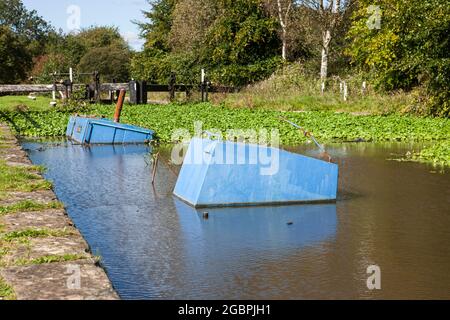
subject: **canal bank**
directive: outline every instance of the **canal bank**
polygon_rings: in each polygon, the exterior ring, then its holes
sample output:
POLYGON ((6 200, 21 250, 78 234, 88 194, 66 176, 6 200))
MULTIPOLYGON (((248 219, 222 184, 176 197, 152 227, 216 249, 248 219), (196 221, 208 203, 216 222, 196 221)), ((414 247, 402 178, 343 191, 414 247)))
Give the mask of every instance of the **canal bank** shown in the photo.
POLYGON ((92 254, 87 243, 70 218, 52 190, 52 185, 43 179, 41 174, 43 169, 33 165, 7 126, 0 124, 0 299, 37 300, 113 300, 118 298, 105 272, 100 266, 99 259, 92 254))

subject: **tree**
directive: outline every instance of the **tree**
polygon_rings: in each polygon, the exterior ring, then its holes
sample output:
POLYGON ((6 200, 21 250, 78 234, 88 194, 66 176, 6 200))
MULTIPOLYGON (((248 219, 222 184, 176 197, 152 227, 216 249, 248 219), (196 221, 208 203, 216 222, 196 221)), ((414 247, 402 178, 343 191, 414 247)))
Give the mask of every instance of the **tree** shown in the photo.
POLYGON ((289 2, 283 6, 283 0, 277 0, 278 13, 279 17, 279 21, 282 28, 282 56, 283 60, 287 59, 286 53, 287 45, 287 30, 289 22, 291 10, 292 8, 292 1, 290 0, 286 1, 289 2))
POLYGON ((114 78, 118 81, 129 81, 130 59, 130 54, 128 50, 114 46, 107 46, 109 47, 94 48, 90 49, 83 57, 78 66, 78 70, 81 72, 89 72, 98 71, 104 80, 112 81, 114 78))
POLYGON ((10 28, 10 30, 27 42, 27 47, 31 54, 34 56, 41 54, 45 47, 48 36, 53 30, 53 29, 43 18, 39 16, 35 10, 30 11, 26 9, 21 0, 0 0, 0 26, 6 26, 10 28))
POLYGON ((169 51, 170 47, 169 44, 169 40, 173 19, 173 12, 176 6, 177 0, 147 0, 151 7, 150 11, 144 11, 144 13, 149 22, 143 23, 135 22, 140 26, 142 35, 146 40, 146 48, 158 49, 164 51, 169 51))
POLYGON ((418 86, 424 87, 429 97, 431 113, 439 115, 450 115, 450 63, 449 54, 450 0, 380 0, 378 4, 382 14, 379 27, 373 28, 370 23, 373 13, 371 0, 360 0, 360 5, 355 15, 348 37, 353 41, 348 51, 355 65, 372 74, 378 85, 387 90, 403 89, 408 90, 418 86))
POLYGON ((132 63, 133 75, 146 75, 148 79, 166 82, 171 70, 180 72, 180 81, 199 81, 199 72, 201 67, 206 68, 211 80, 225 84, 242 85, 259 80, 273 73, 280 63, 279 52, 281 47, 278 35, 278 24, 276 18, 271 17, 264 9, 262 0, 202 0, 198 2, 190 0, 160 0, 153 3, 153 10, 146 15, 150 18, 150 23, 141 24, 147 39, 144 52, 135 56, 132 63))
POLYGON ((196 50, 200 47, 205 45, 205 39, 208 30, 217 17, 218 9, 219 9, 217 0, 179 0, 176 5, 172 15, 172 23, 169 36, 169 46, 172 51, 180 53, 186 51, 196 50))
POLYGON ((217 17, 213 24, 208 29, 205 54, 204 58, 212 65, 218 78, 227 83, 240 86, 259 80, 272 74, 280 63, 279 55, 280 45, 280 40, 277 33, 278 27, 276 19, 267 14, 260 0, 218 0, 219 9, 217 17))
POLYGON ((25 44, 20 37, 9 28, 5 26, 0 26, 0 83, 5 83, 9 84, 13 83, 17 83, 25 79, 27 74, 32 64, 32 58, 25 44))
POLYGON ((127 49, 128 45, 121 35, 117 27, 100 26, 90 27, 91 28, 82 29, 78 34, 74 35, 74 39, 80 43, 86 50, 105 47, 112 46, 122 49, 127 49))
POLYGON ((252 61, 263 60, 276 55, 280 47, 280 43, 277 33, 277 21, 273 18, 267 15, 265 11, 260 5, 260 1, 256 0, 219 0, 220 8, 217 18, 208 30, 207 38, 207 42, 209 49, 209 55, 213 63, 220 64, 228 64, 232 63, 245 64, 251 63, 252 61))
POLYGON ((76 34, 58 34, 53 36, 47 48, 47 53, 41 56, 36 59, 36 64, 33 70, 33 76, 40 82, 47 83, 53 78, 49 75, 54 72, 67 71, 70 67, 75 68, 82 62, 83 72, 103 71, 103 75, 111 75, 111 79, 115 77, 126 80, 128 80, 129 71, 125 72, 124 68, 129 69, 131 54, 130 50, 126 42, 115 27, 98 26, 85 29, 76 34), (96 53, 100 54, 103 58, 108 59, 103 63, 109 63, 108 61, 120 62, 123 65, 114 65, 107 67, 92 55, 96 53), (104 53, 108 50, 115 54, 118 54, 118 58, 113 57, 104 53), (126 56, 129 61, 124 61, 126 56))
POLYGON ((291 15, 294 10, 293 5, 294 7, 294 0, 265 0, 265 5, 271 14, 277 17, 279 24, 281 28, 281 35, 282 47, 281 51, 283 60, 287 60, 287 49, 288 33, 291 21, 291 15))

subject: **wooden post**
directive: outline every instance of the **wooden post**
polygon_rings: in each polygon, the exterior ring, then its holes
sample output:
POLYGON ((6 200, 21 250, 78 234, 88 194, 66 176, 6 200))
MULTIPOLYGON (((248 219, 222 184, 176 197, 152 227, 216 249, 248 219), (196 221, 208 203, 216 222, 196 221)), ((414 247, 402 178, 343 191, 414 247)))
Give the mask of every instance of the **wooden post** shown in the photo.
POLYGON ((67 79, 62 81, 61 82, 62 86, 63 84, 64 90, 64 100, 68 100, 70 97, 70 89, 69 91, 71 83, 69 79, 67 79))
POLYGON ((139 93, 140 99, 140 103, 143 104, 147 104, 148 100, 148 95, 147 82, 145 81, 139 81, 139 87, 140 95, 139 93))
POLYGON ((94 76, 95 89, 95 93, 94 95, 96 103, 99 103, 101 98, 100 85, 100 76, 98 71, 95 71, 93 76, 94 76))
POLYGON ((176 74, 173 72, 172 71, 170 76, 169 83, 169 98, 172 103, 175 99, 175 98, 176 74))
MULTIPOLYGON (((113 104, 115 99, 115 91, 111 90, 109 92, 108 100, 109 99, 111 104, 113 104)), ((114 79, 113 78, 112 83, 116 83, 116 80, 114 79)))
POLYGON ((127 90, 122 89, 120 92, 116 107, 114 118, 114 122, 117 123, 121 122, 120 121, 121 115, 125 97, 126 91, 127 90))
POLYGON ((186 95, 186 100, 189 101, 190 101, 191 97, 191 90, 189 86, 186 86, 186 93, 185 91, 186 95))
POLYGON ((130 97, 130 103, 134 105, 140 104, 139 103, 140 99, 139 98, 139 94, 138 85, 137 81, 133 80, 129 83, 130 97))
POLYGON ((205 78, 205 102, 208 102, 209 98, 209 82, 208 78, 205 78))
POLYGON ((204 102, 204 95, 205 87, 204 82, 201 82, 201 86, 200 84, 201 90, 201 101, 204 102))

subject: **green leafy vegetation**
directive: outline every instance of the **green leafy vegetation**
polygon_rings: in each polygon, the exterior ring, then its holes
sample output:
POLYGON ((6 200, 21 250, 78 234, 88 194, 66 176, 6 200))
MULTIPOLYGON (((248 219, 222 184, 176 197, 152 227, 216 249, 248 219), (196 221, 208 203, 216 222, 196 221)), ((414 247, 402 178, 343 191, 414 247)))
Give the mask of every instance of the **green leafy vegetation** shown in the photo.
POLYGON ((450 27, 450 6, 448 1, 434 0, 381 0, 376 3, 382 10, 382 24, 376 29, 367 27, 367 23, 370 13, 366 10, 374 2, 369 0, 358 0, 359 9, 355 14, 352 26, 347 36, 351 43, 348 51, 352 58, 354 63, 368 73, 378 86, 387 90, 404 89, 409 90, 418 86, 422 86, 422 99, 427 101, 429 109, 425 111, 438 115, 445 116, 450 115, 450 77, 449 42, 448 31, 450 27))
POLYGON ((12 288, 0 277, 0 300, 14 300, 16 299, 15 294, 12 288))
POLYGON ((69 254, 65 255, 51 255, 29 260, 30 259, 20 259, 16 261, 15 261, 14 265, 21 266, 30 265, 34 265, 49 264, 54 263, 67 262, 81 260, 86 258, 86 256, 80 255, 69 254))
POLYGON ((16 231, 4 234, 1 237, 2 240, 6 242, 11 242, 16 240, 27 239, 39 238, 54 237, 59 237, 66 236, 70 234, 69 232, 56 230, 33 229, 28 229, 30 230, 16 231))
POLYGON ((56 201, 48 203, 43 203, 30 200, 26 200, 10 205, 0 206, 0 215, 10 214, 18 212, 30 212, 47 210, 52 209, 60 209, 64 208, 62 203, 56 201))
POLYGON ((11 129, 21 136, 32 137, 51 137, 64 136, 66 127, 70 116, 68 111, 53 110, 45 111, 46 112, 33 111, 21 112, 23 111, 5 112, 0 112, 0 121, 10 125, 11 129))
MULTIPOLYGON (((373 141, 421 141, 444 140, 450 136, 450 125, 447 119, 406 116, 396 114, 382 115, 369 115, 359 116, 346 113, 324 112, 285 112, 256 108, 233 108, 222 105, 218 106, 208 103, 196 103, 198 104, 146 105, 125 107, 122 116, 122 122, 137 125, 155 130, 162 143, 172 142, 172 134, 177 129, 187 129, 193 134, 195 121, 203 121, 203 130, 212 129, 218 129, 225 133, 230 129, 278 129, 283 144, 290 145, 301 143, 305 141, 303 135, 287 124, 279 120, 280 116, 284 116, 312 131, 320 140, 332 142, 360 140, 373 141)), ((64 136, 70 114, 53 110, 48 112, 8 113, 7 118, 0 116, 0 120, 6 121, 20 135, 32 137, 64 136)), ((114 113, 114 108, 106 105, 93 105, 86 111, 89 115, 112 117, 114 113)))
POLYGON ((415 161, 427 163, 431 163, 435 165, 446 166, 450 166, 450 140, 445 140, 447 141, 440 142, 431 147, 426 148, 419 153, 413 155, 413 160, 415 161))

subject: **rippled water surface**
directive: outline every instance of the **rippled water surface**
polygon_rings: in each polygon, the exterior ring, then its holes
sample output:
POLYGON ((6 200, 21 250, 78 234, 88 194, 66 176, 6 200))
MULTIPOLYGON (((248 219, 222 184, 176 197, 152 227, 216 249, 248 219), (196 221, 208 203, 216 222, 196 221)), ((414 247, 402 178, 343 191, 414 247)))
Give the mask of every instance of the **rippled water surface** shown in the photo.
MULTIPOLYGON (((340 194, 337 204, 257 208, 209 209, 209 220, 202 219, 204 210, 196 211, 172 196, 178 170, 161 160, 155 186, 151 184, 151 149, 141 146, 106 146, 84 147, 64 142, 23 142, 33 162, 48 167, 46 177, 54 182, 57 195, 66 205, 72 219, 88 241, 94 253, 101 255, 109 276, 120 296, 125 299, 261 299, 436 298, 450 298, 450 175, 425 165, 387 161, 412 148, 404 145, 348 144, 332 146, 329 152, 336 157, 340 167, 340 194), (367 267, 374 264, 380 266, 382 274, 382 290, 374 292, 367 289, 367 267)), ((314 155, 307 146, 294 151, 314 155)))

